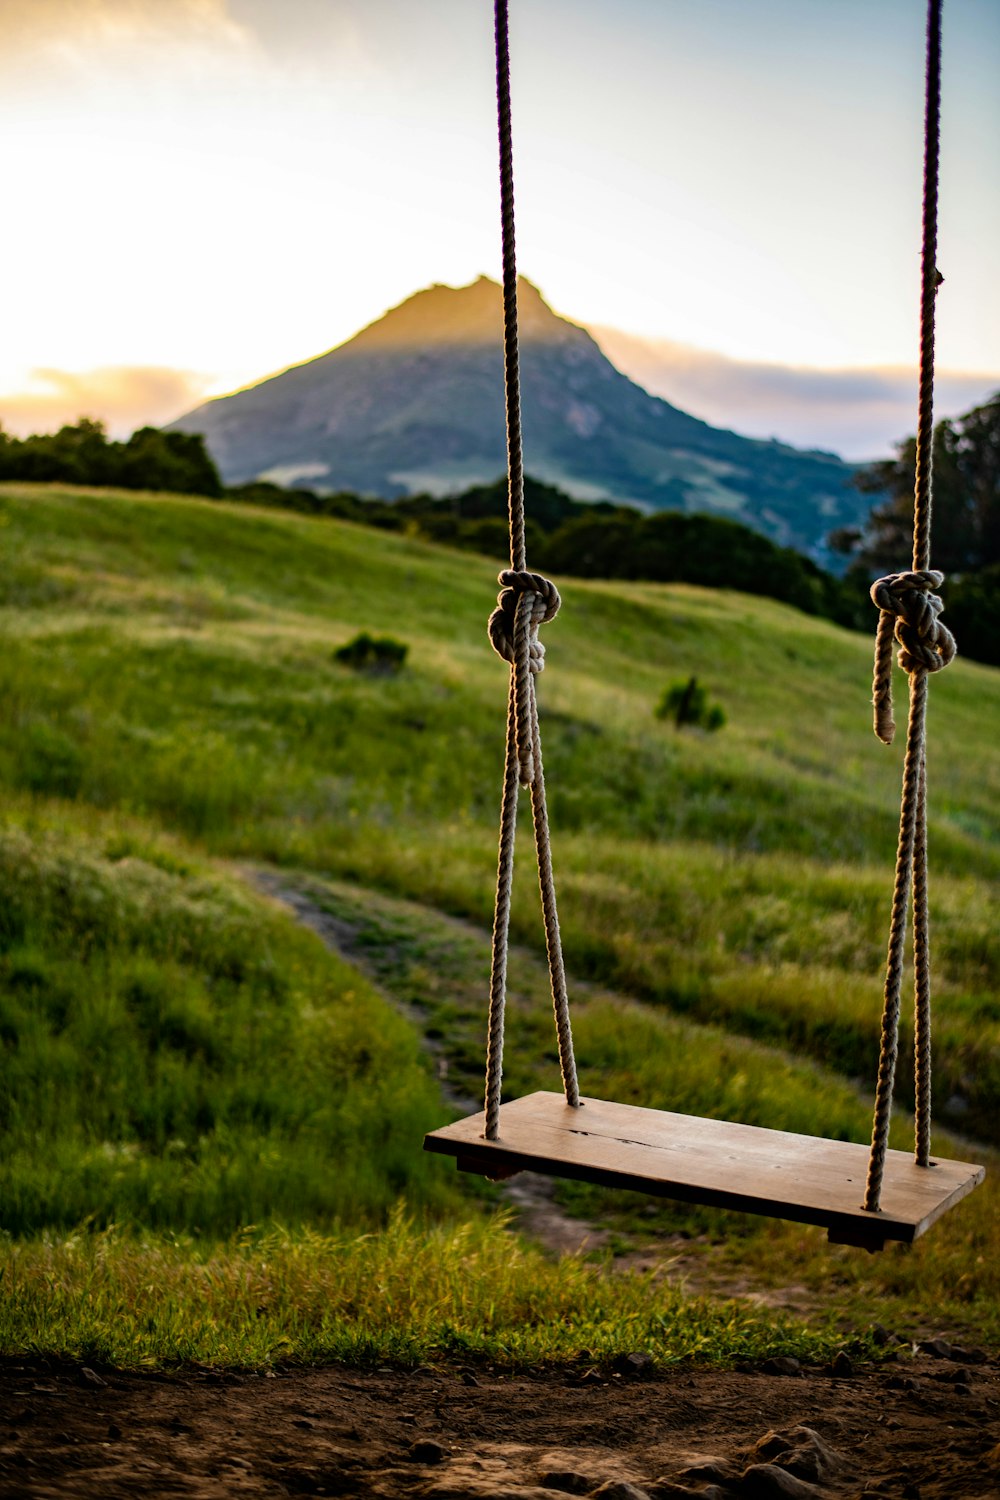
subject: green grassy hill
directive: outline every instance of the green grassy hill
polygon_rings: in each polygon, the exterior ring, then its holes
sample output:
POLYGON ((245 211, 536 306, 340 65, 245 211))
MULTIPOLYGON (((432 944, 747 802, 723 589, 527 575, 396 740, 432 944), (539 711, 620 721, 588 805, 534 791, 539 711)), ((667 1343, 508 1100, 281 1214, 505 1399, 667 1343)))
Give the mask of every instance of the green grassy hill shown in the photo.
MULTIPOLYGON (((441 1111, 414 1025, 241 880, 242 866, 265 863, 320 877, 323 899, 351 908, 374 954, 396 955, 408 921, 407 963, 383 982, 395 997, 417 1005, 472 1089, 481 1046, 482 953, 459 960, 438 932, 443 913, 487 928, 491 915, 507 677, 484 632, 496 587, 492 562, 343 524, 173 497, 1 486, 0 782, 4 803, 0 869, 0 1036, 5 1052, 3 1228, 17 1235, 92 1220, 224 1236, 250 1223, 371 1226, 401 1194, 418 1213, 454 1214, 460 1188, 418 1149, 422 1131, 441 1111), (332 656, 358 630, 398 637, 410 651, 397 677, 360 676, 332 656)), ((874 1076, 902 748, 881 748, 870 732, 870 642, 766 600, 690 588, 579 582, 564 590, 564 611, 546 630, 547 664, 539 689, 566 957, 572 974, 612 992, 584 1003, 578 1051, 587 1092, 864 1139, 867 1107, 857 1097, 874 1076), (726 710, 727 726, 716 735, 670 730, 652 715, 664 685, 696 673, 726 710)), ((961 660, 932 684, 930 757, 938 1118, 995 1142, 1000 1094, 1000 943, 993 912, 1000 857, 1000 677, 961 660)), ((938 1230, 935 1264, 966 1285, 954 1316, 996 1317, 996 1288, 975 1260, 996 1219, 990 1188, 938 1230)), ((543 995, 512 972, 527 1051, 511 1060, 512 1081, 555 1086, 543 995)), ((761 1228, 741 1240, 743 1256, 778 1265, 794 1253, 829 1268, 810 1231, 761 1228)), ((542 946, 527 836, 514 899, 514 935, 531 949, 542 946)), ((916 1284, 896 1266, 896 1292, 916 1284)))

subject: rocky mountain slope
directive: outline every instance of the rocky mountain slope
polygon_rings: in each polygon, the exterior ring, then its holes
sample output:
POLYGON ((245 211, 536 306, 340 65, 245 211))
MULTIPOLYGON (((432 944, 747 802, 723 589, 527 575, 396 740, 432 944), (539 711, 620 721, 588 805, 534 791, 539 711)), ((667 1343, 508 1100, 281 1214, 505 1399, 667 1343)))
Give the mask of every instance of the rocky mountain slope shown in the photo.
MULTIPOLYGON (((464 288, 433 286, 410 298, 338 348, 242 391, 204 404, 174 423, 179 430, 203 433, 227 483, 237 483, 262 475, 326 490, 349 489, 392 498, 419 491, 443 494, 495 478, 505 467, 500 288, 485 277, 464 288)), ((522 279, 519 290, 523 410, 527 469, 581 499, 629 502, 647 509, 676 508, 727 515, 826 562, 826 533, 862 518, 871 504, 850 487, 851 469, 833 454, 800 451, 778 442, 752 440, 705 423, 647 392, 616 369, 585 330, 555 315, 532 284, 522 279)))

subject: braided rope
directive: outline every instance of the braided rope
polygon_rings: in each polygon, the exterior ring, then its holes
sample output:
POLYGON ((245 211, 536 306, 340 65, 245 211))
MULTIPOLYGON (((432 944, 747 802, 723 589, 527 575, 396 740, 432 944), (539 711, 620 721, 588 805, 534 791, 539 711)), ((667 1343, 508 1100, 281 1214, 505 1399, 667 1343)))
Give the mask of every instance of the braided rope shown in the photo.
POLYGON ((499 1138, 510 909, 519 782, 530 789, 543 921, 562 1076, 568 1105, 580 1105, 554 883, 535 686, 535 678, 544 666, 544 647, 538 638, 539 626, 555 617, 561 602, 554 583, 527 570, 520 395, 507 0, 495 0, 498 128, 500 164, 505 387, 511 568, 498 575, 502 588, 487 627, 493 648, 510 665, 506 749, 492 950, 485 1103, 485 1136, 491 1141, 499 1138))
POLYGON ((879 1208, 888 1141, 896 1060, 908 904, 911 893, 914 907, 915 1159, 918 1165, 929 1166, 931 1121, 930 958, 926 810, 926 715, 928 675, 947 666, 955 655, 955 640, 939 619, 943 601, 932 591, 943 583, 943 575, 930 568, 932 493, 935 297, 942 278, 936 267, 940 145, 941 0, 928 0, 922 250, 920 369, 914 505, 912 571, 879 579, 870 592, 880 612, 876 641, 873 692, 875 734, 888 745, 894 735, 891 694, 892 640, 899 642, 898 664, 909 674, 909 709, 898 841, 885 979, 878 1076, 864 1208, 875 1213, 879 1208))
POLYGON ((508 11, 507 0, 495 0, 496 79, 501 200, 501 231, 505 389, 509 498, 510 550, 511 569, 521 571, 526 568, 526 553, 523 472, 523 446, 521 426, 513 170, 508 11))
MULTIPOLYGON (((931 1106, 931 1013, 929 911, 926 850, 927 831, 926 784, 926 754, 924 750, 919 770, 915 816, 915 847, 920 857, 915 858, 912 883, 915 1005, 914 1010, 915 1124, 915 1159, 918 1165, 927 1167, 930 1162, 931 1106)), ((927 677, 920 674, 926 693, 927 677)))
POLYGON ((485 1107, 486 1115, 486 1138, 496 1140, 499 1132, 499 1114, 502 1078, 506 984, 510 908, 513 877, 519 770, 516 746, 516 703, 512 675, 508 700, 506 748, 491 963, 491 977, 487 1051, 485 1107))

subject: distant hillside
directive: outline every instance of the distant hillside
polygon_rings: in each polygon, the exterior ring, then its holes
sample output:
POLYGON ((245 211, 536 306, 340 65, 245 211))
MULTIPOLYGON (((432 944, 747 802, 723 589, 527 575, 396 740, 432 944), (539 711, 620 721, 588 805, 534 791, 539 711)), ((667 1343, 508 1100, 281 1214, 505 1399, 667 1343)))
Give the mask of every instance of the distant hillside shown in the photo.
MULTIPOLYGON (((263 475, 331 490, 351 489, 392 498, 422 491, 440 495, 494 479, 505 467, 500 288, 484 276, 466 288, 434 286, 413 296, 337 349, 235 394, 203 404, 173 425, 181 431, 203 433, 225 480, 235 484, 263 475)), ((735 519, 827 563, 825 537, 832 529, 864 521, 870 504, 849 483, 852 470, 833 454, 800 451, 773 441, 750 440, 710 425, 649 394, 615 368, 586 331, 555 315, 529 281, 520 282, 520 321, 526 460, 530 473, 582 500, 609 499, 651 509, 703 510, 735 519)))

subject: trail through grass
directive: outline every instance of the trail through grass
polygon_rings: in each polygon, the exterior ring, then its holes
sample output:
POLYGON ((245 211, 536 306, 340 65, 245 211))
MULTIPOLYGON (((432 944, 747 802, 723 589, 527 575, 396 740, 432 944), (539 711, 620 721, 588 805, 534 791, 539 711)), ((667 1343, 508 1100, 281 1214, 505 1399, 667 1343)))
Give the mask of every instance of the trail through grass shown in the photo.
MULTIPOLYGON (((556 1184, 557 1196, 567 1212, 612 1228, 613 1244, 628 1258, 682 1254, 698 1287, 769 1286, 780 1296, 790 1282, 813 1308, 813 1327, 835 1317, 842 1329, 881 1323, 914 1336, 932 1331, 936 1317, 974 1344, 1000 1341, 1000 1260, 992 1253, 1000 1232, 1000 1155, 937 1129, 932 1145, 940 1155, 986 1162, 987 1182, 913 1246, 891 1245, 877 1256, 829 1245, 822 1230, 566 1182, 556 1184)), ((861 1089, 836 1073, 762 1045, 740 1041, 720 1028, 700 1026, 626 1000, 618 993, 572 982, 574 1036, 582 1086, 588 1094, 686 1113, 740 1120, 798 1132, 867 1141, 871 1132, 872 1083, 861 1089)), ((302 887, 319 906, 334 916, 356 959, 386 993, 421 1019, 425 1032, 442 1050, 451 1087, 478 1100, 483 1087, 489 934, 415 905, 313 878, 302 887)), ((561 1085, 545 962, 522 950, 512 953, 505 1067, 505 1097, 561 1085)), ((897 1109, 892 1128, 892 1146, 913 1149, 913 1119, 897 1109)), ((488 1203, 496 1190, 482 1189, 488 1203)))
POLYGON ((457 1196, 412 1146, 437 1113, 436 1090, 411 1028, 350 969, 286 916, 193 853, 106 820, 103 840, 81 837, 66 818, 47 828, 0 830, 0 1035, 4 1056, 4 1086, 0 1102, 2 1228, 14 1234, 111 1221, 225 1234, 253 1221, 379 1223, 403 1192, 415 1206, 456 1204, 457 1196))

